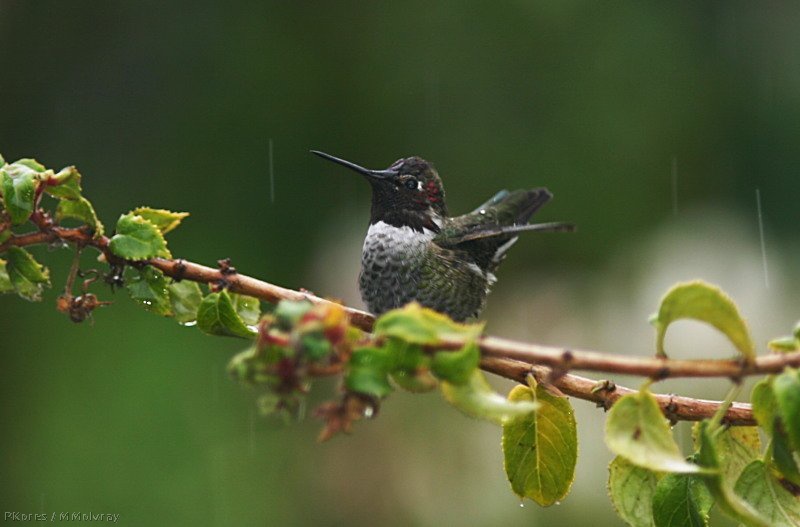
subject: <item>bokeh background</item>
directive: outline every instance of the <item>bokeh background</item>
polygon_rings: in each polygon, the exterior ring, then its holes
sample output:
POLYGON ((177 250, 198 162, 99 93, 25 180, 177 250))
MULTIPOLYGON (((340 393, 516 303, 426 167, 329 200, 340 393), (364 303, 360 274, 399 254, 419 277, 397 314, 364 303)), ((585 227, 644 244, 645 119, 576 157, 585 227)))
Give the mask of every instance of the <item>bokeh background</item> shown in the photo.
MULTIPOLYGON (((355 286, 361 243, 368 221, 369 189, 359 178, 308 154, 315 147, 377 169, 410 154, 433 160, 445 180, 452 212, 470 210, 499 189, 547 185, 557 197, 538 217, 576 222, 578 234, 526 235, 510 253, 485 313, 490 333, 544 343, 630 354, 652 354, 654 335, 646 320, 673 282, 700 277, 720 285, 737 300, 763 353, 768 338, 788 333, 800 314, 800 208, 800 8, 795 3, 701 2, 640 3, 556 2, 86 2, 0 0, 0 151, 8 160, 31 156, 54 168, 75 163, 84 175, 84 190, 108 226, 123 212, 143 204, 193 213, 171 239, 173 254, 207 264, 229 255, 239 271, 361 305, 355 286), (761 194, 764 237, 760 237, 755 190, 761 194)), ((460 416, 436 395, 394 394, 377 420, 358 426, 354 436, 316 444, 319 423, 309 419, 290 426, 256 415, 253 394, 226 378, 225 364, 243 343, 205 335, 140 310, 118 292, 91 324, 75 325, 53 309, 71 254, 38 248, 35 253, 52 265, 53 286, 42 305, 0 297, 2 511, 119 513, 124 525, 620 525, 604 492, 609 455, 602 442, 603 412, 575 400, 581 440, 578 473, 571 495, 548 510, 515 498, 504 478, 498 428, 460 416)), ((669 332, 667 346, 675 357, 729 357, 731 349, 722 336, 696 323, 680 322, 669 332)), ((656 389, 720 399, 726 382, 679 381, 658 384, 656 389)), ((312 403, 334 394, 334 382, 318 383, 312 403)), ((679 437, 688 450, 687 427, 678 426, 679 437)), ((639 379, 614 379, 635 386, 639 379)))

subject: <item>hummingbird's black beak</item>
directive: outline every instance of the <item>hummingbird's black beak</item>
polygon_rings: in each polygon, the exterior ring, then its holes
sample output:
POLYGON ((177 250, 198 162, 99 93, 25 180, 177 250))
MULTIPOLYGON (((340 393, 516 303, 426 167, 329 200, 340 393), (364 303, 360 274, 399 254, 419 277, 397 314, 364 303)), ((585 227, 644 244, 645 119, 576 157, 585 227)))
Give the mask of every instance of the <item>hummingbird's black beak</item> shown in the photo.
POLYGON ((363 175, 375 179, 386 179, 397 175, 398 171, 393 169, 379 170, 373 170, 367 169, 356 164, 328 154, 320 151, 311 150, 311 153, 330 161, 339 164, 363 175))

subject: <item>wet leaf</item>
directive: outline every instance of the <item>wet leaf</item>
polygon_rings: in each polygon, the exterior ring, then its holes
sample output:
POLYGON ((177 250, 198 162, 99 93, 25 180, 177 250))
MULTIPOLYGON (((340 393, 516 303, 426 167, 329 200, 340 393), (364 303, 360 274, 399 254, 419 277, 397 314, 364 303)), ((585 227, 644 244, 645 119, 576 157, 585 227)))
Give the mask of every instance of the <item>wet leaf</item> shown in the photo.
POLYGON ((45 192, 54 197, 59 198, 73 200, 78 200, 82 197, 81 190, 81 175, 74 166, 70 166, 63 169, 48 179, 48 184, 44 187, 45 192))
POLYGON ((652 504, 653 516, 655 527, 706 527, 708 523, 708 514, 714 502, 712 497, 700 476, 688 474, 668 474, 658 482, 652 504))
POLYGON ((364 394, 380 399, 392 392, 392 388, 389 382, 388 374, 393 365, 393 356, 386 348, 363 347, 353 351, 346 371, 344 382, 348 391, 364 394))
POLYGON ((4 205, 13 224, 18 225, 26 222, 33 212, 36 188, 38 183, 36 171, 18 162, 0 168, 0 189, 2 193, 4 205))
POLYGON ((164 239, 160 231, 151 223, 140 216, 129 214, 125 214, 120 217, 117 223, 115 235, 110 239, 109 248, 114 254, 122 258, 133 260, 141 260, 159 256, 167 258, 171 257, 164 239))
POLYGON ((772 474, 767 466, 758 459, 747 466, 736 484, 735 493, 756 510, 765 520, 765 524, 774 527, 795 527, 800 525, 800 499, 789 492, 772 474))
POLYGON ((653 321, 657 329, 657 351, 660 356, 666 356, 664 349, 664 336, 669 325, 673 322, 680 319, 693 319, 708 323, 725 334, 728 338, 746 359, 751 360, 756 356, 753 343, 746 325, 733 301, 722 291, 717 287, 701 281, 693 281, 678 284, 669 291, 662 300, 659 310, 653 321))
POLYGON ((224 291, 209 294, 201 301, 197 315, 197 326, 203 332, 214 335, 239 337, 244 338, 252 338, 258 333, 247 326, 235 310, 229 292, 224 291))
POLYGON ((574 474, 577 458, 577 434, 574 413, 569 401, 564 397, 555 396, 534 382, 532 387, 519 385, 513 388, 508 397, 511 402, 527 402, 540 405, 537 410, 508 420, 503 424, 503 435, 504 467, 513 491, 520 497, 527 497, 542 506, 552 505, 566 496, 574 479, 574 474))
POLYGON ((178 227, 183 219, 190 215, 186 212, 174 212, 163 209, 157 209, 146 207, 139 207, 130 212, 132 214, 137 215, 142 217, 157 227, 162 234, 166 234, 178 227))
POLYGON ((614 404, 609 412, 606 424, 605 441, 611 451, 626 458, 636 465, 656 471, 691 473, 701 471, 700 467, 685 460, 673 438, 667 419, 663 415, 656 400, 648 390, 644 389, 638 392, 624 396, 614 404))
POLYGON ((653 517, 652 503, 658 481, 661 475, 656 472, 635 465, 623 457, 617 456, 609 466, 609 475, 608 490, 613 504, 620 517, 632 527, 654 527, 653 517))
POLYGON ((256 298, 239 294, 229 293, 233 307, 244 322, 248 325, 256 325, 258 322, 261 315, 260 306, 260 300, 256 298))
POLYGON ((463 324, 455 322, 447 316, 413 302, 404 307, 387 312, 378 319, 375 325, 374 332, 376 336, 396 337, 412 343, 427 345, 434 345, 444 340, 449 341, 464 342, 476 339, 481 334, 484 325, 480 323, 472 324, 463 324))
POLYGON ((782 374, 775 376, 772 385, 778 412, 780 416, 789 440, 789 443, 795 452, 800 452, 800 369, 786 368, 782 374))
POLYGON ((473 341, 465 344, 461 350, 451 352, 447 351, 437 352, 433 357, 431 364, 431 370, 436 377, 442 380, 458 385, 467 383, 478 366, 480 361, 480 351, 476 343, 473 341))
POLYGON ((422 393, 430 391, 438 387, 438 381, 430 371, 431 357, 424 352, 422 345, 412 344, 396 338, 388 338, 384 346, 396 357, 396 364, 390 375, 395 384, 402 389, 414 393, 422 393))
POLYGON ((94 229, 95 235, 98 237, 104 235, 104 226, 99 220, 91 203, 86 198, 80 197, 76 199, 62 199, 58 204, 56 210, 56 220, 59 222, 66 218, 70 218, 78 220, 88 225, 94 229))
POLYGON ((198 309, 202 299, 202 291, 197 283, 187 280, 171 283, 167 287, 172 313, 176 321, 181 324, 188 324, 196 321, 198 309))
POLYGON ((172 314, 168 288, 168 281, 162 272, 150 266, 145 266, 131 277, 126 280, 126 289, 133 300, 142 307, 147 310, 163 316, 171 316, 172 314))
POLYGON ((11 282, 8 273, 6 266, 6 260, 0 258, 0 294, 12 292, 14 291, 14 287, 11 282))
POLYGON ((9 279, 15 290, 21 297, 33 301, 40 301, 44 287, 49 286, 49 270, 45 267, 37 262, 31 254, 24 249, 13 246, 8 249, 7 256, 6 269, 9 279))
POLYGON ((490 421, 502 425, 511 419, 531 413, 539 407, 538 403, 527 401, 511 401, 493 391, 491 387, 480 370, 474 370, 467 383, 458 385, 447 382, 441 382, 441 388, 444 398, 457 409, 469 416, 490 421))

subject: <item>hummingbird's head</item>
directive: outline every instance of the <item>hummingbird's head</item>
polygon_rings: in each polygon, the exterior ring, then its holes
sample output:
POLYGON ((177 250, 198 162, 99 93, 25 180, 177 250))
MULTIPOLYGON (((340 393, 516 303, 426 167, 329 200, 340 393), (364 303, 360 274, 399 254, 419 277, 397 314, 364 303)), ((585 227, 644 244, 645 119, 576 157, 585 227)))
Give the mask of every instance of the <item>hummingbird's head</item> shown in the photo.
POLYGON ((372 187, 372 206, 371 223, 382 221, 398 227, 409 226, 421 231, 426 228, 438 233, 441 218, 447 216, 444 190, 441 179, 432 164, 419 157, 401 158, 384 170, 370 170, 322 152, 311 150, 314 154, 362 174, 372 187))

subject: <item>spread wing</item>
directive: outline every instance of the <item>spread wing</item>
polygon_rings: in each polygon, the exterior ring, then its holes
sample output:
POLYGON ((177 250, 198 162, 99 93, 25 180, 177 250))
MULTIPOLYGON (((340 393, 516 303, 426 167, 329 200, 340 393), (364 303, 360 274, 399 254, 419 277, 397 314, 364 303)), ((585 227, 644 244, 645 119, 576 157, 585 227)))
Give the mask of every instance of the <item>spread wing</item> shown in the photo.
POLYGON ((508 249, 516 240, 519 233, 528 231, 551 232, 575 230, 573 225, 564 223, 527 224, 528 219, 540 208, 552 198, 552 194, 544 187, 530 190, 501 191, 474 211, 459 217, 450 218, 433 241, 441 247, 467 251, 482 269, 490 271, 496 268, 508 249))

